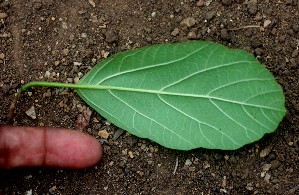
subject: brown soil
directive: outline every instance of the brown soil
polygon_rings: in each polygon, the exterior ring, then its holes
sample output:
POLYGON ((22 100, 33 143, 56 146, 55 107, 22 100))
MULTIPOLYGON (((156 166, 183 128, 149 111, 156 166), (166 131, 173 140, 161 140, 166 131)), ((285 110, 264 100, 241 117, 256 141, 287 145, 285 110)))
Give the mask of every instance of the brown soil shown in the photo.
MULTIPOLYGON (((93 111, 87 132, 98 137, 98 131, 104 129, 112 133, 104 145, 104 158, 97 166, 83 170, 67 170, 48 168, 22 168, 11 170, 0 170, 0 194, 88 194, 299 194, 299 188, 299 79, 299 0, 248 1, 244 0, 152 0, 148 1, 136 0, 120 0, 116 1, 102 0, 43 1, 39 0, 0 0, 0 120, 0 124, 5 124, 7 119, 7 110, 16 90, 22 83, 34 80, 42 80, 70 82, 84 74, 107 54, 113 54, 120 51, 164 42, 178 42, 189 39, 211 40, 231 47, 244 49, 254 54, 274 75, 285 91, 288 113, 275 133, 266 136, 259 141, 235 151, 224 151, 200 149, 184 152, 164 148, 148 140, 143 140, 125 133, 114 142, 111 138, 118 129, 106 121, 93 111), (188 24, 180 24, 185 18, 191 18, 188 24), (177 159, 178 167, 173 175, 177 159), (129 152, 133 154, 131 159, 129 152)), ((75 128, 78 116, 84 109, 85 103, 71 90, 35 88, 22 96, 17 108, 14 120, 14 125, 43 126, 75 128), (32 105, 38 117, 34 120, 25 113, 32 105)))

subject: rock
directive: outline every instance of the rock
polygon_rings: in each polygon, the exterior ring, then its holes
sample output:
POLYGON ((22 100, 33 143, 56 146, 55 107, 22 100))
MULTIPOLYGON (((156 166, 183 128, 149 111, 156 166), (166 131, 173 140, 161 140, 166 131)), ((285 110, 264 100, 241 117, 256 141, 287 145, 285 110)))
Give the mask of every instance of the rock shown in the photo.
POLYGON ((134 158, 133 152, 131 151, 129 151, 128 154, 130 158, 134 158))
POLYGON ((193 164, 192 163, 190 159, 187 159, 185 162, 185 166, 189 166, 193 164))
POLYGON ((270 181, 271 175, 267 173, 266 172, 264 179, 266 183, 269 183, 270 181))
POLYGON ((0 53, 0 59, 4 59, 5 58, 5 54, 4 53, 0 53))
POLYGON ((177 36, 179 33, 179 28, 175 28, 171 33, 172 36, 177 36))
POLYGON ((5 13, 0 13, 0 19, 4 19, 8 17, 9 16, 5 13))
POLYGON ((183 19, 180 23, 181 26, 191 27, 195 25, 196 22, 194 18, 191 17, 183 19))
POLYGON ((48 71, 45 72, 45 77, 48 78, 51 76, 51 73, 48 71))
POLYGON ((263 167, 263 171, 269 171, 272 166, 271 164, 264 164, 263 167))
POLYGON ((88 0, 89 4, 93 7, 95 8, 96 5, 94 1, 92 0, 88 0))
POLYGON ((108 139, 108 138, 110 134, 110 132, 109 134, 106 130, 102 130, 98 132, 98 134, 101 138, 108 139))
POLYGON ((69 54, 69 50, 66 48, 65 50, 64 48, 62 52, 63 56, 67 56, 69 54))
POLYGON ((88 37, 87 33, 82 33, 81 36, 81 38, 85 38, 84 39, 88 37))
POLYGON ((263 27, 265 28, 271 24, 271 21, 269 20, 265 20, 264 23, 263 27))
POLYGON ((200 7, 204 5, 204 0, 198 0, 196 4, 196 6, 200 7))
POLYGON ((36 114, 34 106, 31 106, 25 113, 30 117, 33 119, 36 119, 36 114))
POLYGON ((187 38, 190 40, 196 39, 196 33, 192 31, 188 33, 187 38))
POLYGON ((264 148, 260 153, 260 157, 263 158, 267 156, 271 151, 272 150, 272 146, 268 146, 264 148))

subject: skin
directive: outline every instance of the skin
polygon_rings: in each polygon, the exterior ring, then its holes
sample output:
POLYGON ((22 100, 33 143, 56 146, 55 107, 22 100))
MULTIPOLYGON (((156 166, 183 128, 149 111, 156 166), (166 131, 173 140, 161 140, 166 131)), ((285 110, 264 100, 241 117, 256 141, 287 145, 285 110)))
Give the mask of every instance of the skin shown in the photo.
POLYGON ((0 168, 28 167, 39 166, 69 168, 86 168, 94 165, 99 162, 102 156, 102 146, 94 137, 77 131, 57 128, 32 127, 0 126, 0 168))

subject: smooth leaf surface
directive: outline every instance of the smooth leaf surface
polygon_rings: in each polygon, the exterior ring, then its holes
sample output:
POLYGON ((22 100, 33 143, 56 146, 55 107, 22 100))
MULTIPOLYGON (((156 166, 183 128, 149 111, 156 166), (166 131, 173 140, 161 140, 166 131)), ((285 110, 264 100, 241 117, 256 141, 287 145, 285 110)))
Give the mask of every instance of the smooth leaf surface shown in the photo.
POLYGON ((275 80, 271 73, 252 56, 245 51, 229 49, 216 43, 199 41, 174 44, 164 44, 151 46, 119 53, 102 61, 83 77, 77 84, 87 84, 103 86, 101 90, 80 89, 76 90, 82 99, 104 117, 117 126, 137 136, 150 139, 166 147, 175 149, 186 150, 197 148, 236 149, 244 145, 260 139, 263 135, 274 131, 285 114, 284 95, 282 90, 275 80))

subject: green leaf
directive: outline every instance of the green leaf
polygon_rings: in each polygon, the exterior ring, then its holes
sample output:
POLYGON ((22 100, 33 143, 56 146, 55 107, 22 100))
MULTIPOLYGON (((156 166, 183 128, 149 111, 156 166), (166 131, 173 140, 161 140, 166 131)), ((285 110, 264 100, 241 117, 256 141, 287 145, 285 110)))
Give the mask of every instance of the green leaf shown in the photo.
POLYGON ((196 148, 235 149, 259 139, 266 133, 273 132, 286 113, 284 105, 284 93, 270 72, 251 55, 244 51, 229 49, 217 43, 198 41, 174 44, 163 44, 122 52, 100 62, 76 84, 81 85, 101 86, 101 90, 87 89, 77 89, 78 93, 83 100, 109 121, 118 126, 139 137, 147 138, 169 148, 184 150, 196 148))

